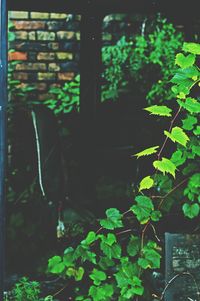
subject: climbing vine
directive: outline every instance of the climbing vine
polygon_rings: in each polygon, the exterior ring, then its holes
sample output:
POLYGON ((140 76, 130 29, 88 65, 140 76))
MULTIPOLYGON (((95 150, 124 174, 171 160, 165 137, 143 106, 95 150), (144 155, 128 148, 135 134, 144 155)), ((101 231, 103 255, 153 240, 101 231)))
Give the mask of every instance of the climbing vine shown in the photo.
MULTIPOLYGON (((200 44, 192 43, 184 43, 181 53, 176 54, 175 64, 177 68, 171 80, 171 90, 175 99, 173 109, 165 105, 153 105, 144 109, 152 115, 170 119, 169 128, 164 131, 164 140, 161 146, 152 146, 135 154, 138 159, 148 156, 152 157, 153 174, 145 176, 138 184, 138 192, 134 197, 132 205, 127 212, 122 213, 116 208, 111 208, 106 211, 105 218, 99 221, 100 225, 98 230, 89 232, 85 238, 76 246, 66 248, 62 256, 54 256, 49 259, 48 268, 50 273, 57 274, 67 279, 72 278, 77 282, 77 286, 73 293, 75 301, 82 300, 86 301, 131 300, 136 300, 147 293, 145 279, 146 271, 154 269, 159 269, 161 260, 161 247, 156 233, 156 225, 174 203, 169 199, 177 190, 183 194, 179 204, 185 217, 191 219, 199 216, 200 206, 200 180, 199 165, 200 145, 199 141, 200 131, 198 120, 198 114, 200 110, 200 105, 197 92, 200 84, 200 71, 198 66, 200 51, 200 44), (165 152, 168 143, 175 144, 175 151, 170 155, 165 152), (153 235, 148 235, 151 228, 153 235)), ((163 294, 156 298, 162 300, 163 294)))

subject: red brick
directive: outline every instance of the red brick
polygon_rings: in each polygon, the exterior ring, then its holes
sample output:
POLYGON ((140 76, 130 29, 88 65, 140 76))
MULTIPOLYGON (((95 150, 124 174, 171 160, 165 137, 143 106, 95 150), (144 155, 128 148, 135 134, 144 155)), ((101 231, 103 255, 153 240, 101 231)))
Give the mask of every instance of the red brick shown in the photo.
POLYGON ((45 29, 45 22, 43 21, 15 21, 13 22, 16 30, 32 30, 41 29, 45 29))
POLYGON ((22 61, 26 61, 28 57, 27 54, 28 53, 22 52, 9 52, 8 56, 8 60, 11 61, 19 60, 22 61))
POLYGON ((61 80, 68 81, 73 80, 75 74, 72 72, 67 72, 63 73, 58 73, 58 79, 61 80))

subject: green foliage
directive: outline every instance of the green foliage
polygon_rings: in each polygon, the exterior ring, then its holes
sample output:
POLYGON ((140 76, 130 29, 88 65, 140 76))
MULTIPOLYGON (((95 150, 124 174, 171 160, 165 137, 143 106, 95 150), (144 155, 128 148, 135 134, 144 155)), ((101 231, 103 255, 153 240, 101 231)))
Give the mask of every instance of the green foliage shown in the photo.
POLYGON ((54 299, 52 296, 48 296, 44 298, 41 298, 40 296, 41 292, 40 287, 40 283, 36 281, 30 281, 28 278, 24 277, 17 282, 12 290, 4 297, 3 301, 54 301, 54 299))
MULTIPOLYGON (((192 88, 200 83, 200 76, 197 65, 199 46, 192 43, 184 43, 183 49, 184 53, 177 54, 175 62, 180 68, 175 73, 171 82, 176 85, 172 88, 178 109, 175 113, 169 108, 165 106, 153 106, 144 109, 151 114, 171 118, 169 129, 164 131, 165 137, 158 153, 159 146, 150 147, 136 154, 137 158, 150 155, 157 156, 152 161, 152 166, 156 169, 154 173, 142 179, 139 185, 138 194, 134 198, 133 203, 127 212, 122 213, 116 208, 111 208, 106 211, 106 218, 99 220, 101 226, 97 232, 90 231, 85 239, 80 242, 74 250, 71 246, 66 249, 63 256, 54 256, 49 261, 49 271, 65 278, 72 277, 75 281, 79 281, 84 277, 88 284, 84 291, 77 291, 75 300, 95 301, 102 300, 108 301, 113 300, 123 301, 144 295, 146 290, 145 281, 146 270, 160 268, 161 257, 160 248, 154 241, 148 239, 146 231, 150 225, 156 231, 154 227, 164 214, 169 211, 178 194, 178 204, 186 217, 191 219, 198 216, 200 211, 200 177, 199 168, 200 144, 199 139, 200 131, 198 123, 199 99, 194 98, 192 94, 192 88), (175 150, 168 159, 162 155, 166 145, 171 142, 175 143, 175 150), (130 219, 134 220, 139 226, 138 233, 133 235, 131 227, 127 229, 130 219), (183 116, 182 127, 175 125, 179 116, 183 116), (142 194, 144 189, 147 194, 142 194), (154 194, 150 193, 153 188, 154 194)), ((143 39, 143 48, 148 47, 143 39)))
POLYGON ((107 219, 102 219, 100 223, 103 228, 113 230, 113 229, 123 227, 122 220, 121 221, 122 216, 119 211, 115 208, 111 208, 106 211, 107 219))
POLYGON ((174 142, 176 142, 184 146, 185 148, 188 141, 189 141, 189 137, 186 134, 182 129, 183 128, 178 127, 174 127, 174 129, 173 127, 170 134, 168 131, 164 131, 165 135, 169 138, 174 142))
POLYGON ((138 159, 139 158, 145 156, 151 155, 155 153, 157 153, 157 148, 158 150, 159 146, 153 146, 155 147, 151 147, 144 150, 134 155, 135 157, 136 155, 138 159))
MULTIPOLYGON (((181 47, 182 41, 182 35, 176 32, 172 24, 168 23, 166 19, 162 18, 158 15, 155 22, 150 25, 151 32, 142 36, 138 34, 128 39, 124 36, 114 45, 104 46, 102 50, 102 60, 104 68, 102 76, 105 82, 102 86, 102 101, 111 100, 116 100, 122 92, 127 92, 132 93, 132 82, 136 83, 139 88, 139 93, 146 96, 147 100, 151 103, 156 100, 162 101, 165 99, 171 99, 173 94, 167 87, 171 73, 169 70, 174 70, 174 64, 173 60, 176 52, 181 47), (151 84, 149 78, 155 78, 151 84), (159 78, 155 77, 156 73, 159 78)), ((73 81, 65 83, 64 86, 51 88, 49 92, 53 96, 44 103, 53 110, 55 114, 71 112, 73 110, 79 111, 80 101, 79 97, 80 91, 80 75, 77 75, 73 81)), ((169 117, 171 111, 162 113, 169 117)), ((193 55, 191 54, 187 60, 189 61, 193 55)), ((163 116, 161 111, 161 116, 163 116)))
POLYGON ((154 181, 150 176, 146 176, 148 177, 143 178, 139 185, 139 191, 147 189, 149 189, 153 186, 154 182, 154 181))
POLYGON ((149 113, 153 115, 164 116, 169 117, 171 116, 171 112, 172 110, 166 106, 162 106, 154 105, 153 106, 145 108, 146 111, 151 112, 149 113))
POLYGON ((132 83, 136 83, 141 93, 146 96, 146 97, 149 102, 158 101, 162 101, 166 99, 172 99, 173 95, 168 88, 168 84, 171 74, 171 70, 175 70, 174 61, 175 53, 181 48, 182 42, 182 35, 175 30, 172 24, 168 23, 166 19, 162 18, 158 14, 156 21, 152 26, 151 32, 140 35, 136 35, 128 39, 124 37, 121 38, 116 45, 103 47, 102 57, 105 68, 103 76, 107 82, 103 88, 102 93, 102 99, 116 99, 120 93, 124 91, 132 92, 132 83), (151 77, 155 80, 151 83, 150 81, 151 77), (157 74, 157 78, 155 78, 155 74, 157 74))
POLYGON ((165 173, 169 173, 170 174, 175 178, 175 173, 176 167, 174 163, 170 160, 166 158, 163 157, 162 160, 158 160, 153 162, 153 166, 160 171, 165 175, 165 173))
POLYGON ((51 88, 49 92, 51 93, 52 97, 52 98, 45 101, 45 103, 49 108, 53 110, 55 114, 64 113, 68 113, 72 111, 73 110, 79 110, 80 87, 80 75, 77 75, 74 79, 73 81, 67 82, 65 83, 63 87, 55 87, 51 88))

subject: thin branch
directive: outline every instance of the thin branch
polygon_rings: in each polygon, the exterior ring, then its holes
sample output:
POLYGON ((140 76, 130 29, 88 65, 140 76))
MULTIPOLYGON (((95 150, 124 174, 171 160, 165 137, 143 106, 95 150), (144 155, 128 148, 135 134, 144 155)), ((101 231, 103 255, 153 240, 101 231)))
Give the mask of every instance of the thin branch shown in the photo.
MULTIPOLYGON (((168 130, 170 133, 171 131, 171 130, 175 121, 179 114, 181 110, 181 107, 179 107, 173 119, 171 120, 169 129, 168 130)), ((169 138, 169 137, 166 136, 166 137, 160 150, 158 154, 157 155, 157 159, 160 160, 161 155, 166 144, 169 138)))
POLYGON ((158 208, 159 210, 161 208, 165 199, 172 193, 181 186, 188 180, 188 177, 186 178, 175 186, 174 188, 167 193, 161 198, 161 202, 159 203, 158 208))

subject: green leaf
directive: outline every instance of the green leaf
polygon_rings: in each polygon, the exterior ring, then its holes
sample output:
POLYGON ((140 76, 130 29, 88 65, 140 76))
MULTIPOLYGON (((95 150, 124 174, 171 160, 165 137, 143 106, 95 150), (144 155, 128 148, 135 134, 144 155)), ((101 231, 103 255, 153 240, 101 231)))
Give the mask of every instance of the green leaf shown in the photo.
POLYGON ((153 185, 154 184, 154 180, 149 176, 145 176, 147 177, 143 178, 139 185, 139 191, 146 189, 150 189, 153 185))
POLYGON ((114 293, 113 286, 110 284, 105 284, 101 286, 91 286, 89 290, 89 294, 93 299, 95 301, 106 301, 111 300, 111 298, 114 293))
POLYGON ((148 260, 144 258, 139 258, 138 261, 138 265, 144 269, 151 268, 151 266, 148 260))
POLYGON ((59 256, 55 256, 51 258, 48 261, 48 268, 51 273, 56 274, 60 274, 64 271, 65 267, 64 263, 62 262, 62 258, 59 256))
POLYGON ((65 248, 63 259, 63 263, 64 263, 66 267, 73 266, 73 262, 74 260, 73 256, 74 252, 74 248, 70 247, 66 249, 65 248))
POLYGON ((81 281, 83 277, 84 273, 84 268, 83 267, 79 267, 78 270, 75 271, 75 280, 77 281, 81 281))
POLYGON ((122 219, 122 215, 119 211, 119 210, 115 208, 111 208, 107 210, 106 211, 107 219, 100 220, 100 223, 103 228, 111 230, 118 228, 124 227, 123 226, 122 219))
POLYGON ((193 132, 194 134, 198 136, 199 134, 200 136, 200 127, 199 124, 193 132))
POLYGON ((138 254, 140 249, 140 239, 138 237, 131 235, 129 242, 127 246, 127 252, 130 256, 134 256, 138 254))
POLYGON ((188 115, 186 119, 182 120, 183 125, 183 129, 188 130, 192 130, 194 126, 197 122, 197 118, 193 116, 189 115, 188 115))
POLYGON ((182 100, 177 100, 177 101, 181 107, 185 108, 185 109, 191 113, 200 113, 200 103, 195 99, 190 97, 188 98, 187 98, 185 102, 181 101, 182 100))
POLYGON ((116 236, 114 234, 110 233, 107 236, 103 235, 99 235, 99 236, 101 240, 100 247, 102 251, 109 259, 116 258, 116 259, 120 258, 121 254, 121 249, 120 245, 116 242, 116 236))
POLYGON ((172 128, 171 133, 167 132, 169 131, 164 131, 164 134, 174 142, 176 142, 184 146, 185 148, 186 146, 186 145, 189 140, 189 138, 183 130, 179 127, 176 127, 172 128))
POLYGON ((199 214, 200 209, 199 204, 195 203, 196 204, 191 204, 185 203, 182 208, 185 216, 191 219, 193 219, 193 218, 198 216, 199 214))
POLYGON ((160 171, 165 175, 165 173, 169 173, 170 174, 175 178, 175 175, 176 167, 174 163, 168 159, 163 157, 161 161, 157 161, 159 160, 153 162, 153 166, 160 171))
POLYGON ((200 44, 196 43, 189 43, 185 42, 183 45, 183 49, 186 53, 187 52, 194 54, 200 55, 200 44))
POLYGON ((130 208, 136 216, 138 220, 141 224, 145 224, 150 218, 150 216, 154 208, 153 204, 150 198, 145 196, 137 196, 135 199, 135 200, 137 203, 137 205, 134 205, 130 208))
POLYGON ((136 155, 138 159, 139 158, 143 156, 146 156, 156 153, 158 148, 160 147, 158 146, 153 146, 155 147, 151 147, 144 150, 134 155, 135 157, 136 155))
POLYGON ((162 213, 158 210, 154 211, 153 211, 151 215, 151 220, 156 222, 159 221, 162 216, 162 213))
POLYGON ((108 268, 113 266, 115 265, 114 261, 105 256, 106 257, 100 256, 100 260, 99 260, 98 264, 103 270, 107 270, 108 268))
POLYGON ((170 117, 171 115, 172 110, 166 106, 162 106, 154 105, 149 107, 148 107, 143 110, 145 110, 149 112, 150 112, 151 115, 156 115, 170 117))
POLYGON ((92 264, 96 264, 96 254, 93 252, 91 252, 88 246, 80 244, 76 249, 74 253, 73 258, 76 259, 81 258, 82 263, 83 262, 88 261, 94 263, 92 264))
POLYGON ((179 66, 184 69, 185 68, 187 68, 191 66, 195 63, 195 58, 196 58, 194 54, 190 54, 186 56, 184 54, 180 53, 179 52, 176 56, 175 64, 177 64, 179 66))
POLYGON ((184 162, 185 164, 186 158, 186 157, 183 152, 179 149, 173 153, 171 159, 171 160, 176 166, 177 167, 183 164, 184 162))
POLYGON ((89 245, 93 243, 93 242, 97 240, 97 237, 95 232, 94 231, 90 231, 87 236, 81 243, 82 244, 89 245))
POLYGON ((95 269, 93 269, 93 270, 89 277, 92 279, 95 285, 100 285, 102 281, 106 280, 107 277, 105 273, 102 271, 95 269))

